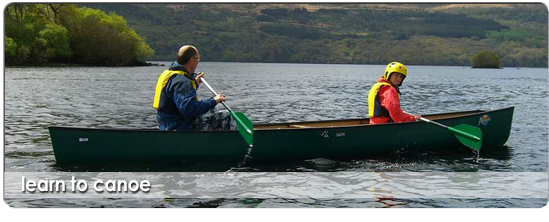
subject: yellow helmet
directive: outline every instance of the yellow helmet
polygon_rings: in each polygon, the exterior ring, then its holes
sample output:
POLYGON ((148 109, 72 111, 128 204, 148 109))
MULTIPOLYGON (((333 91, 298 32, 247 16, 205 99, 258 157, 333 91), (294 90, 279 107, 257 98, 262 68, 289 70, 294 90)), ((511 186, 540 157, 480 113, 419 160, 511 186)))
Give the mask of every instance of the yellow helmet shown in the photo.
POLYGON ((388 64, 385 70, 384 77, 385 80, 389 80, 390 75, 395 72, 400 73, 404 75, 404 77, 407 77, 407 68, 404 64, 397 62, 392 62, 388 64))

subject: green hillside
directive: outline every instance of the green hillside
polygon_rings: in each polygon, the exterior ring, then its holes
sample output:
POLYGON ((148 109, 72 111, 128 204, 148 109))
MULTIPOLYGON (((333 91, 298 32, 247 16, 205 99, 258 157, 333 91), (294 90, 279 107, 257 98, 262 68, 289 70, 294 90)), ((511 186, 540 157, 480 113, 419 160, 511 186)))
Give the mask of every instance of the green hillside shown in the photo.
POLYGON ((548 31, 547 8, 542 4, 463 4, 459 5, 435 4, 78 4, 85 6, 119 14, 127 20, 129 26, 136 30, 156 52, 153 60, 173 60, 177 48, 184 44, 194 44, 200 49, 203 61, 276 62, 306 63, 384 64, 393 61, 400 61, 406 64, 427 65, 470 65, 472 56, 481 51, 490 50, 498 54, 504 66, 547 67, 547 35, 548 31))

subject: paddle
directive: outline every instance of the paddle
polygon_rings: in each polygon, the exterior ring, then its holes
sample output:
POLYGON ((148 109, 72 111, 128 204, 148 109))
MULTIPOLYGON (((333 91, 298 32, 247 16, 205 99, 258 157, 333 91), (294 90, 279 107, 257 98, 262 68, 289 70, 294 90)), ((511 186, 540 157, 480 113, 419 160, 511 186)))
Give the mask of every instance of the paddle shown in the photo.
POLYGON ((454 133, 458 140, 464 145, 476 151, 480 150, 482 146, 482 132, 480 128, 473 126, 465 124, 461 124, 454 127, 450 127, 421 117, 420 120, 433 124, 446 129, 454 133))
MULTIPOLYGON (((230 113, 234 120, 235 120, 240 134, 249 146, 252 147, 253 141, 253 123, 242 113, 238 112, 234 112, 222 101, 221 103, 230 113)), ((218 95, 214 90, 207 82, 202 76, 201 80, 214 95, 216 96, 218 95)))

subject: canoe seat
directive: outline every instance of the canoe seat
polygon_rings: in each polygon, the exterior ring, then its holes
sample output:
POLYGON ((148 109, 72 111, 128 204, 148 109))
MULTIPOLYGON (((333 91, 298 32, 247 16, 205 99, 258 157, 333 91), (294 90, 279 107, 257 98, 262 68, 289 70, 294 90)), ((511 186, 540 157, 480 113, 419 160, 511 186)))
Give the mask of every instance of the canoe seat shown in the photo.
POLYGON ((291 128, 308 128, 311 126, 299 125, 295 125, 293 124, 288 126, 291 128))

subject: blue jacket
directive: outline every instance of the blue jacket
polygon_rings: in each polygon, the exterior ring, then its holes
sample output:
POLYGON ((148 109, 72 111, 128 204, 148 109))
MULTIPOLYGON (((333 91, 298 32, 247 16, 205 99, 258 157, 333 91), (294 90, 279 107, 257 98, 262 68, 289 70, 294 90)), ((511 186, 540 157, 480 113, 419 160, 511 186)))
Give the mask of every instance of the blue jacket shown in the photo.
MULTIPOLYGON (((204 100, 196 100, 196 91, 193 87, 190 79, 181 75, 173 75, 162 90, 161 95, 161 105, 157 114, 157 119, 159 123, 159 129, 165 131, 169 131, 173 130, 180 131, 192 129, 192 123, 198 116, 203 114, 214 108, 218 103, 212 98, 204 100)), ((181 70, 187 73, 189 72, 176 62, 171 65, 170 70, 181 70)), ((193 79, 197 75, 193 73, 192 75, 193 79)))

